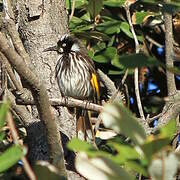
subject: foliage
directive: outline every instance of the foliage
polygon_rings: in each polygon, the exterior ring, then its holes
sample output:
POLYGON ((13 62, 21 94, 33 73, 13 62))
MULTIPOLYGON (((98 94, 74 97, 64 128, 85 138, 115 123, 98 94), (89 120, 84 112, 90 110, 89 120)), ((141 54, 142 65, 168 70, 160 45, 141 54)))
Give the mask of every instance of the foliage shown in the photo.
POLYGON ((72 150, 78 152, 78 155, 76 159, 76 167, 79 172, 84 176, 89 179, 93 179, 95 176, 98 179, 125 179, 127 180, 134 179, 133 176, 136 172, 146 177, 150 176, 154 179, 162 179, 162 177, 167 180, 172 179, 177 171, 179 159, 179 154, 175 153, 170 146, 170 142, 176 131, 176 121, 174 120, 170 121, 167 125, 160 129, 159 133, 155 135, 146 136, 145 132, 141 126, 138 121, 126 108, 119 104, 115 103, 113 104, 109 104, 105 106, 103 111, 101 117, 106 128, 110 128, 119 133, 129 137, 132 140, 130 144, 120 142, 121 137, 119 136, 109 140, 106 142, 106 146, 109 146, 115 153, 105 151, 101 150, 98 150, 91 145, 85 142, 83 142, 77 139, 73 139, 67 146, 72 150))
MULTIPOLYGON (((139 116, 136 104, 132 73, 137 66, 139 69, 141 99, 145 116, 150 114, 152 116, 157 114, 162 110, 164 103, 163 97, 167 96, 166 78, 162 71, 166 70, 180 76, 179 63, 176 63, 177 67, 171 68, 165 65, 164 60, 164 54, 165 36, 164 31, 157 35, 155 29, 163 24, 162 13, 164 11, 174 14, 179 11, 180 5, 178 1, 172 1, 166 4, 161 1, 152 0, 152 1, 141 0, 132 5, 132 20, 141 50, 139 54, 135 54, 135 46, 134 41, 126 15, 124 7, 125 0, 114 0, 92 1, 82 0, 84 1, 76 1, 75 6, 75 11, 72 18, 69 23, 71 33, 80 38, 87 47, 89 55, 94 61, 97 67, 103 71, 118 85, 124 74, 126 69, 129 69, 126 84, 128 88, 129 105, 129 109, 120 104, 106 104, 100 118, 102 118, 105 129, 112 129, 119 135, 104 142, 102 139, 97 139, 98 149, 87 143, 74 138, 68 145, 70 149, 78 153, 76 160, 76 169, 84 176, 89 179, 134 179, 143 176, 146 178, 150 177, 155 180, 163 179, 166 180, 173 179, 178 170, 179 154, 174 152, 171 146, 171 142, 176 132, 176 121, 172 120, 155 135, 147 135, 144 128, 139 124, 138 119, 133 116, 139 116), (146 37, 149 37, 161 45, 161 48, 149 41, 146 37), (156 100, 159 96, 160 101, 156 100)), ((66 0, 67 6, 70 14, 72 9, 72 0, 66 0)), ((177 88, 180 87, 179 79, 177 82, 177 88)), ((154 121, 150 125, 153 129, 155 121, 154 121)))
MULTIPOLYGON (((166 79, 164 70, 168 70, 179 76, 180 70, 178 69, 179 63, 176 63, 177 68, 171 68, 164 65, 164 33, 156 34, 153 28, 163 24, 162 13, 164 11, 174 14, 179 11, 180 7, 179 0, 164 4, 160 1, 154 0, 140 0, 131 6, 132 19, 135 30, 141 49, 141 53, 135 55, 135 48, 134 41, 126 15, 124 7, 125 0, 75 0, 75 10, 72 19, 70 19, 69 26, 71 33, 80 38, 87 48, 89 56, 93 59, 99 69, 100 67, 118 86, 127 68, 129 69, 126 81, 126 87, 128 88, 127 101, 130 101, 129 106, 125 107, 121 104, 115 103, 105 105, 101 117, 104 125, 107 130, 111 129, 118 134, 113 138, 106 141, 96 138, 99 149, 87 143, 74 138, 68 145, 71 150, 77 152, 75 165, 78 172, 87 178, 92 179, 123 179, 130 180, 136 177, 140 179, 141 176, 155 180, 161 179, 166 180, 173 179, 178 170, 180 154, 174 152, 171 144, 177 129, 175 120, 171 120, 167 125, 160 129, 158 133, 154 135, 148 135, 146 129, 139 124, 139 119, 135 117, 139 115, 136 104, 132 72, 137 67, 140 69, 139 76, 140 91, 145 115, 149 115, 153 116, 159 113, 162 109, 164 101, 163 97, 167 96, 166 87, 166 79), (160 48, 151 43, 150 49, 143 46, 148 43, 147 36, 156 40, 162 47, 160 48), (153 104, 148 100, 157 95, 161 100, 157 106, 157 101, 153 104), (153 21, 146 22, 146 17, 151 17, 153 21), (160 2, 163 6, 158 6, 160 2), (153 84, 154 89, 150 88, 153 84), (156 24, 153 24, 155 19, 156 24)), ((26 154, 25 148, 8 141, 6 126, 6 115, 9 111, 9 105, 5 103, 1 105, 0 112, 0 176, 10 178, 8 172, 20 165, 17 162, 26 154)), ((46 162, 42 161, 36 164, 33 169, 38 179, 63 179, 54 166, 46 162)), ((66 6, 70 14, 73 6, 73 0, 66 0, 66 6)), ((1 26, 2 2, 0 0, 0 28, 1 26)), ((177 79, 177 88, 180 87, 179 81, 177 79)), ((154 120, 149 126, 154 127, 154 120)))
MULTIPOLYGON (((13 144, 11 140, 8 139, 13 137, 8 137, 8 134, 7 129, 9 129, 6 123, 7 113, 9 113, 9 103, 2 103, 0 107, 0 179, 11 179, 16 178, 27 179, 27 177, 21 172, 22 173, 16 175, 16 170, 18 173, 18 169, 22 169, 22 165, 21 158, 25 155, 27 154, 27 148, 24 146, 17 144, 13 144)), ((60 180, 58 179, 64 180, 64 177, 63 177, 59 174, 57 169, 52 165, 47 162, 43 161, 39 161, 33 168, 34 173, 35 172, 37 178, 39 179, 50 180, 48 179, 56 180, 60 180)), ((16 119, 16 123, 18 124, 17 121, 16 119)), ((23 137, 24 139, 24 134, 23 137)))
MULTIPOLYGON (((4 150, 0 152, 0 173, 4 172, 5 171, 11 167, 18 162, 18 161, 25 153, 25 149, 19 145, 12 145, 4 150)), ((6 116, 9 110, 9 104, 7 103, 3 103, 0 108, 0 142, 2 147, 3 141, 7 140, 6 139, 6 137, 5 128, 4 128, 6 124, 6 116)))
MULTIPOLYGON (((132 6, 132 18, 136 34, 140 44, 141 52, 140 54, 135 54, 135 48, 133 36, 130 29, 129 23, 127 22, 126 13, 124 7, 125 0, 111 0, 95 1, 79 0, 75 2, 75 11, 72 18, 69 23, 69 28, 72 34, 80 38, 87 47, 89 55, 95 62, 97 68, 99 68, 112 78, 111 79, 118 84, 122 78, 127 68, 132 69, 136 67, 140 68, 139 77, 140 75, 140 81, 142 102, 144 106, 145 115, 149 114, 149 112, 153 112, 154 115, 161 111, 160 106, 149 106, 148 101, 154 95, 162 97, 167 96, 166 77, 161 71, 165 69, 174 73, 180 76, 179 62, 175 68, 166 67, 164 63, 164 55, 165 51, 164 48, 165 40, 164 32, 160 32, 160 34, 156 34, 156 31, 154 27, 159 28, 158 25, 163 25, 162 11, 172 12, 174 14, 179 10, 180 6, 177 0, 170 3, 165 4, 161 1, 149 1, 143 0, 137 1, 132 6), (146 37, 149 37, 153 40, 162 45, 162 49, 147 40, 146 37)), ((132 98, 134 103, 130 104, 130 109, 138 115, 137 108, 135 101, 135 96, 132 84, 133 84, 133 79, 132 74, 133 70, 129 70, 129 78, 125 80, 128 87, 129 87, 127 96, 132 98)), ((66 0, 66 5, 69 11, 69 15, 71 13, 73 1, 71 0, 66 0)), ((179 80, 177 78, 177 86, 179 89, 180 85, 179 80)))

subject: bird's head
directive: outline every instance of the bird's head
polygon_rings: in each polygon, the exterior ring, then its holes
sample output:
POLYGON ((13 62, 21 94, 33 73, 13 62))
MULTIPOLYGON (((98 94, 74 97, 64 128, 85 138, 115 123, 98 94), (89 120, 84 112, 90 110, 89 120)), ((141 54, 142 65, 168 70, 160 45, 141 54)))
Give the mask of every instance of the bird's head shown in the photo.
POLYGON ((63 35, 57 43, 57 45, 55 46, 50 47, 44 50, 44 52, 49 51, 55 51, 59 54, 74 52, 76 52, 80 50, 80 46, 78 40, 74 37, 67 34, 63 35))

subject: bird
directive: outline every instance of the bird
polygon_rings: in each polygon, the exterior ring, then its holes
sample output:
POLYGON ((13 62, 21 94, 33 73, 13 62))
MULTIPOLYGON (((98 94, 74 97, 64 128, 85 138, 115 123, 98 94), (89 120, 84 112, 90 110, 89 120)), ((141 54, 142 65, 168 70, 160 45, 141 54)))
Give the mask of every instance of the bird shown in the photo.
MULTIPOLYGON (((55 74, 60 91, 62 96, 66 98, 70 97, 97 103, 100 99, 99 77, 95 68, 95 65, 92 59, 88 55, 86 48, 82 44, 79 39, 78 39, 72 35, 68 34, 63 34, 65 35, 61 36, 56 45, 48 48, 43 51, 56 51, 58 55, 57 62, 55 69, 55 74)), ((76 126, 76 133, 78 138, 86 141, 90 143, 95 143, 95 137, 88 111, 80 108, 76 108, 76 115, 77 119, 76 126)))

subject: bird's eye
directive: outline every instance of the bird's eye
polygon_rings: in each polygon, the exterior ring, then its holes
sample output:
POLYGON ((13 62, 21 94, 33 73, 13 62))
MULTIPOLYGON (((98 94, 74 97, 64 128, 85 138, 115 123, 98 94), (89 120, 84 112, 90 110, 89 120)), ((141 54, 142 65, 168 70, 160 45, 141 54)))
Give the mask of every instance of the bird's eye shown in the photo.
POLYGON ((62 47, 66 47, 66 43, 64 43, 63 42, 62 47))
POLYGON ((63 53, 63 48, 59 48, 59 53, 63 53))

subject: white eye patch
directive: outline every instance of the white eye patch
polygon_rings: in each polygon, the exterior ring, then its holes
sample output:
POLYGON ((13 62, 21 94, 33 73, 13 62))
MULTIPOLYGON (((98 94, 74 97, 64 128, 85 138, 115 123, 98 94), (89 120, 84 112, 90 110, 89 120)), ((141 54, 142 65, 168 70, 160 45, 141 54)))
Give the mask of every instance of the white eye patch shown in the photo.
POLYGON ((71 48, 71 52, 72 51, 76 52, 80 50, 80 48, 78 44, 76 43, 74 43, 71 48))

